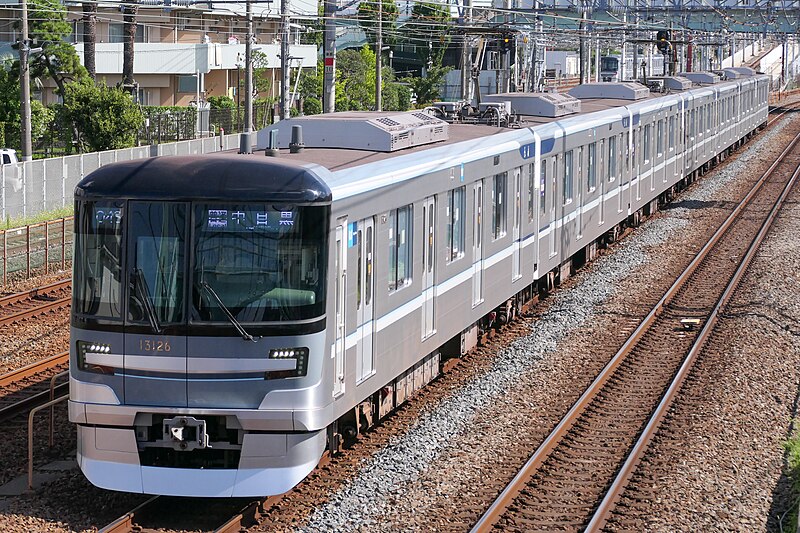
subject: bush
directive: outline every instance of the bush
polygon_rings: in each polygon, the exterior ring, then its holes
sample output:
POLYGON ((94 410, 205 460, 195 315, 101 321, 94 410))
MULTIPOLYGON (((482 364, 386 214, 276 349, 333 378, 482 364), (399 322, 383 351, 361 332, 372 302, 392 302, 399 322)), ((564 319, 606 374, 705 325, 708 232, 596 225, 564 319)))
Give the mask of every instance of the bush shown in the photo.
POLYGON ((64 102, 61 111, 66 123, 71 123, 77 129, 82 147, 87 147, 92 151, 97 151, 130 147, 135 146, 137 142, 137 133, 144 122, 144 118, 139 108, 133 101, 130 94, 120 89, 94 83, 91 79, 70 83, 65 89, 64 102))
POLYGON ((207 99, 210 105, 210 109, 228 109, 236 107, 233 99, 225 95, 220 96, 209 96, 207 99))
POLYGON ((304 98, 303 105, 303 113, 306 115, 314 115, 322 113, 322 102, 317 98, 314 97, 304 98))

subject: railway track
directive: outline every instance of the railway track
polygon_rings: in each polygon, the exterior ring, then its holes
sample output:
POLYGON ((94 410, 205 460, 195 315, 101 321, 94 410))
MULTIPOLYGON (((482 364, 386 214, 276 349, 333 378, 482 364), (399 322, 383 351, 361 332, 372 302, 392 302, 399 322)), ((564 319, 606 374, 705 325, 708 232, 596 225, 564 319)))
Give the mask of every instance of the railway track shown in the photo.
POLYGON ((71 297, 71 278, 45 286, 0 298, 0 325, 7 325, 38 316, 50 312, 66 308, 70 305, 71 297))
POLYGON ((722 225, 610 362, 476 524, 473 531, 500 530, 597 530, 603 527, 698 354, 713 330, 719 313, 733 292, 786 196, 800 173, 800 138, 799 134, 757 183, 738 207, 722 225))
MULTIPOLYGON (((0 422, 5 421, 27 412, 32 408, 47 402, 50 398, 50 381, 53 376, 68 369, 69 352, 62 352, 19 369, 0 376, 0 389, 3 394, 0 398, 0 422)), ((56 396, 68 392, 68 383, 64 382, 56 385, 54 389, 56 396)))

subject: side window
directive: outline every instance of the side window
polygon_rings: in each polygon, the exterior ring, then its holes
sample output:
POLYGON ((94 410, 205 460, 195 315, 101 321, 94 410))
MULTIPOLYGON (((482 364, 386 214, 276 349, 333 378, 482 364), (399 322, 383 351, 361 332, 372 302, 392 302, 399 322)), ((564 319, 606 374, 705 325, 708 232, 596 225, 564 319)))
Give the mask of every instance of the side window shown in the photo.
POLYGON ((493 237, 497 239, 506 235, 506 218, 507 210, 506 191, 507 173, 504 173, 495 175, 493 180, 492 199, 492 217, 493 237))
POLYGON ((631 154, 630 133, 626 132, 624 135, 624 151, 625 169, 627 172, 630 168, 630 158, 631 154))
POLYGON ((11 160, 10 161, 10 156, 7 154, 3 154, 2 157, 2 163, 5 164, 10 164, 11 160))
POLYGON ((588 147, 588 155, 587 178, 587 187, 590 192, 596 188, 596 159, 597 155, 596 148, 596 143, 591 143, 588 147))
MULTIPOLYGON (((528 220, 529 222, 533 221, 534 217, 535 195, 535 164, 530 164, 528 170, 528 220)), ((542 164, 544 167, 544 162, 542 164)))
POLYGON ((408 205, 389 212, 389 277, 388 284, 390 292, 409 285, 412 278, 412 240, 413 218, 413 205, 408 205))
POLYGON ((647 124, 644 128, 644 133, 642 155, 642 159, 645 164, 650 161, 651 155, 650 151, 651 147, 651 125, 647 124))
POLYGON ((608 181, 612 182, 616 179, 617 169, 617 161, 616 136, 611 136, 608 141, 608 181))
POLYGON ((565 152, 564 157, 563 193, 563 204, 566 204, 572 201, 573 197, 573 151, 572 150, 565 152))
POLYGON ((465 218, 466 192, 465 187, 460 187, 448 192, 447 221, 447 237, 448 249, 447 256, 448 262, 454 261, 464 256, 465 244, 465 218))
POLYGON ((656 143, 657 157, 661 157, 663 154, 664 141, 663 137, 664 133, 664 120, 662 119, 657 122, 656 143))
POLYGON ((547 160, 543 160, 541 164, 540 189, 540 215, 543 216, 546 210, 546 198, 547 176, 547 167, 548 163, 547 160))
POLYGON ((675 146, 675 116, 669 117, 668 136, 668 146, 670 152, 674 150, 675 146))

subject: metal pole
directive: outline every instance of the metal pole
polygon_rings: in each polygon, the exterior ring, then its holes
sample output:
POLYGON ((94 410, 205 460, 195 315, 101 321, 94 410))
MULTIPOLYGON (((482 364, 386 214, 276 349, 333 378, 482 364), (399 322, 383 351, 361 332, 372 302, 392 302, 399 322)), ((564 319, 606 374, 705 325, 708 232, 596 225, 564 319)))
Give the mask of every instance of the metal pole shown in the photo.
POLYGON ((252 118, 253 94, 252 46, 253 35, 252 5, 251 0, 247 0, 246 5, 246 11, 247 31, 245 47, 245 89, 244 132, 240 139, 240 153, 247 154, 252 153, 252 139, 251 139, 253 124, 252 118))
POLYGON ((381 91, 382 85, 381 59, 382 53, 382 0, 378 0, 377 5, 377 24, 376 47, 376 72, 375 93, 376 111, 381 111, 382 107, 381 91))
POLYGON ((289 66, 289 18, 290 0, 281 0, 281 68, 282 76, 280 97, 281 119, 284 120, 290 118, 290 111, 288 107, 288 92, 290 83, 289 66))
POLYGON ((21 148, 23 161, 32 161, 31 119, 30 94, 30 77, 28 57, 30 49, 29 44, 27 0, 21 0, 21 40, 19 44, 20 70, 21 96, 21 148))
POLYGON ((323 113, 331 113, 335 111, 335 60, 336 56, 335 35, 335 24, 334 19, 336 6, 334 0, 324 0, 324 7, 325 26, 324 43, 324 72, 323 113))

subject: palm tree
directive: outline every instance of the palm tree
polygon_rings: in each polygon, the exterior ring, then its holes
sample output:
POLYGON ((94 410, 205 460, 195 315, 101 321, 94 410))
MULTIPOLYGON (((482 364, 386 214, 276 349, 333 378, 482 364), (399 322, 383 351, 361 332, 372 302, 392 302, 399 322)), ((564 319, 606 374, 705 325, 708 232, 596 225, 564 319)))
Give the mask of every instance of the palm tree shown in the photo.
POLYGON ((84 19, 83 23, 84 59, 84 65, 92 79, 96 79, 96 32, 97 2, 90 1, 83 4, 84 19))
POLYGON ((123 12, 124 30, 123 64, 122 81, 122 85, 123 89, 128 91, 135 97, 136 88, 133 75, 134 63, 134 47, 136 32, 136 17, 138 10, 138 0, 128 0, 125 4, 123 12))

